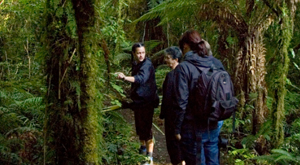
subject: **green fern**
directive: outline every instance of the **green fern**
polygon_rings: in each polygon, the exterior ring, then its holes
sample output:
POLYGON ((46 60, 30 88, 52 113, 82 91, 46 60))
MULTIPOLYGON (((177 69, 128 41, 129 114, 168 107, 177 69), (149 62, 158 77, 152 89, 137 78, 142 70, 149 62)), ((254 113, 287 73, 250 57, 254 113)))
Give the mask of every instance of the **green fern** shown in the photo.
POLYGON ((300 155, 296 155, 281 149, 273 149, 271 155, 260 156, 253 159, 261 160, 265 160, 269 162, 270 163, 283 164, 281 165, 292 164, 299 164, 300 162, 300 155))

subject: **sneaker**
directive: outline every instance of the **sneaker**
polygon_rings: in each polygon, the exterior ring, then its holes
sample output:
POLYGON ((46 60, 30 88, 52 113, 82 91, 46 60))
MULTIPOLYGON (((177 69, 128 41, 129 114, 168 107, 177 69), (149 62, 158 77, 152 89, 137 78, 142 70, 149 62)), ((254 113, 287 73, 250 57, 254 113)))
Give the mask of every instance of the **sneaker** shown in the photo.
POLYGON ((147 158, 146 156, 144 161, 142 161, 141 165, 153 165, 153 157, 151 157, 147 156, 147 158))
POLYGON ((146 155, 147 151, 146 152, 146 148, 144 149, 139 148, 139 154, 144 155, 146 155))

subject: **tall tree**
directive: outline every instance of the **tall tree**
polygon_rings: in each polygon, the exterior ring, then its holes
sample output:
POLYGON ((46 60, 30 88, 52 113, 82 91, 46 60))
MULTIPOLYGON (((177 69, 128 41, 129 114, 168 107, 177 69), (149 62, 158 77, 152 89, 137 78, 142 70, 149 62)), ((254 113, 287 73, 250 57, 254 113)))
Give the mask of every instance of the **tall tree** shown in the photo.
POLYGON ((295 13, 297 0, 284 0, 272 1, 264 0, 264 2, 278 17, 276 24, 276 30, 277 36, 276 43, 277 49, 273 50, 271 59, 273 62, 271 63, 273 70, 270 74, 271 80, 270 79, 269 92, 273 98, 271 112, 272 127, 273 132, 271 140, 273 147, 277 148, 283 143, 284 137, 284 130, 283 126, 284 124, 285 108, 286 84, 290 59, 289 58, 289 53, 291 41, 293 34, 295 13))
POLYGON ((57 0, 53 1, 48 0, 46 3, 46 33, 44 41, 47 79, 47 86, 48 90, 45 98, 46 102, 46 119, 44 128, 45 138, 45 164, 49 163, 56 164, 99 164, 99 154, 98 156, 100 135, 99 134, 99 113, 96 104, 96 83, 95 78, 97 71, 94 53, 92 53, 94 44, 93 39, 93 27, 95 23, 95 1, 91 0, 85 0, 61 1, 57 0))

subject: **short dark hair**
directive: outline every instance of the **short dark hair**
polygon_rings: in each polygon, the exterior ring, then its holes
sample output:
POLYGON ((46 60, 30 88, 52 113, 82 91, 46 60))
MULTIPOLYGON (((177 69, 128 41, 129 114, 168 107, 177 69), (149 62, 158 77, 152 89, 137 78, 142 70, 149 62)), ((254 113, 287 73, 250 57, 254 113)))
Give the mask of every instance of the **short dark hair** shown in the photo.
POLYGON ((145 47, 143 43, 138 43, 140 42, 136 43, 132 46, 132 53, 134 53, 135 52, 137 48, 141 47, 145 47))
POLYGON ((181 50, 183 50, 184 46, 184 44, 188 44, 191 50, 195 51, 199 56, 204 56, 208 54, 207 49, 204 42, 203 41, 200 35, 197 31, 193 30, 188 30, 182 35, 180 40, 179 41, 179 45, 181 50))
POLYGON ((178 61, 180 61, 182 56, 182 52, 179 47, 175 46, 174 46, 167 48, 165 51, 166 55, 170 55, 172 58, 173 59, 178 59, 178 61))

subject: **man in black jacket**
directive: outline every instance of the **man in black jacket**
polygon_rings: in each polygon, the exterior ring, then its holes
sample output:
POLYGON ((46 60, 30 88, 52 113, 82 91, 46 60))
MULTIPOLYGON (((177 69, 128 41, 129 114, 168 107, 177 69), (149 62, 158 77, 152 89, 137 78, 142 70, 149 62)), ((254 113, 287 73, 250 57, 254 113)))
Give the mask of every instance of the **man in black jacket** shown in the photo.
MULTIPOLYGON (((179 45, 184 55, 184 61, 179 64, 175 70, 175 86, 174 90, 176 97, 176 103, 174 108, 177 114, 175 121, 175 136, 181 143, 181 151, 183 159, 186 163, 188 165, 200 164, 201 160, 196 160, 196 157, 201 158, 201 148, 199 151, 199 142, 201 146, 201 135, 200 130, 204 130, 207 129, 207 123, 199 121, 196 121, 192 112, 193 100, 195 99, 191 94, 195 88, 200 73, 197 67, 210 67, 213 63, 216 67, 220 67, 224 68, 221 62, 212 56, 207 54, 208 52, 204 42, 197 31, 191 30, 184 33, 179 41, 179 45)), ((209 129, 216 129, 218 125, 217 121, 216 123, 210 123, 209 129)))

